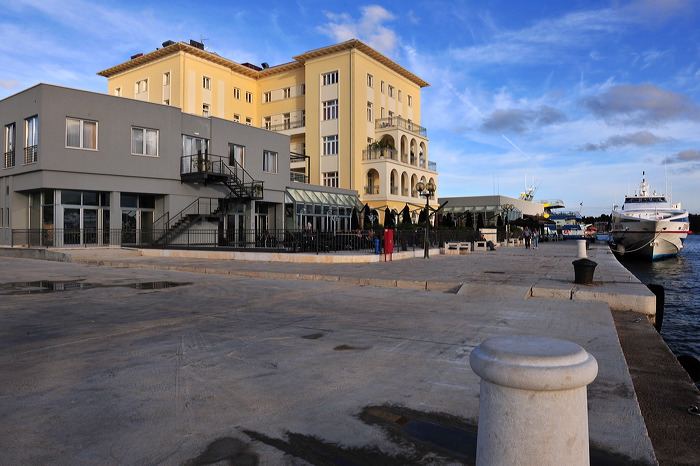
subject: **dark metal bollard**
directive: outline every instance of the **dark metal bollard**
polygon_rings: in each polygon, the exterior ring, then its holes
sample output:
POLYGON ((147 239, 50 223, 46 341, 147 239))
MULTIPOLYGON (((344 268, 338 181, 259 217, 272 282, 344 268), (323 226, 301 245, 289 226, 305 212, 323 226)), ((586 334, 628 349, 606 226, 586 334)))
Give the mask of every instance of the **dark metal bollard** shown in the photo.
POLYGON ((584 259, 579 259, 572 262, 574 266, 575 278, 574 282, 578 284, 593 284, 593 277, 595 269, 597 263, 589 259, 583 258, 584 259))

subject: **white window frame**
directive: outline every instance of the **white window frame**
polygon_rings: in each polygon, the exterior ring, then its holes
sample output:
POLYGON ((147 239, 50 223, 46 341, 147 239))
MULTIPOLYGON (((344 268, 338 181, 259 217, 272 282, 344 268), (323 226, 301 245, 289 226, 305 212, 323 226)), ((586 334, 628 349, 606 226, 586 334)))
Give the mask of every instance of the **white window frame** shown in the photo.
POLYGON ((211 114, 211 108, 209 104, 204 103, 203 105, 202 103, 202 116, 205 117, 209 117, 211 114))
POLYGON ((373 122, 373 106, 372 102, 367 101, 367 119, 369 123, 373 122))
POLYGON ((267 103, 271 102, 272 99, 272 95, 271 91, 268 91, 263 93, 263 103, 267 103))
POLYGON ((290 98, 291 98, 291 88, 289 87, 287 87, 283 89, 283 98, 287 99, 290 98))
POLYGON ((211 90, 211 78, 203 75, 202 80, 203 89, 211 90))
POLYGON ((322 141, 323 149, 323 155, 338 155, 338 135, 331 135, 329 136, 325 136, 322 138, 323 142, 322 141))
POLYGON ((233 117, 233 121, 235 122, 239 122, 240 124, 240 115, 238 114, 234 114, 233 117))
POLYGON ((66 120, 66 130, 65 147, 71 149, 90 150, 97 151, 99 146, 98 143, 98 122, 93 120, 89 120, 67 117, 66 120), (69 122, 76 123, 78 124, 78 145, 69 145, 69 122), (89 135, 85 130, 86 124, 94 124, 94 147, 91 147, 87 144, 89 135))
POLYGON ((338 71, 336 70, 334 71, 322 74, 322 85, 324 86, 328 85, 337 84, 338 82, 338 71))
POLYGON ((159 130, 139 127, 131 127, 131 155, 158 157, 159 155, 159 130), (139 133, 141 134, 141 145, 140 149, 135 147, 135 135, 139 133), (155 138, 155 144, 149 144, 149 136, 155 138), (152 149, 156 149, 153 152, 152 149))
POLYGON ((323 175, 323 185, 329 187, 338 188, 338 172, 336 171, 334 172, 324 172, 323 175))
POLYGON ((241 96, 241 90, 238 88, 234 88, 233 93, 234 97, 236 100, 240 100, 241 96))
POLYGON ((170 71, 168 71, 163 73, 163 85, 166 86, 171 84, 171 75, 170 71))
POLYGON ((412 107, 413 103, 413 99, 411 95, 407 95, 407 105, 410 107, 412 107))
POLYGON ((145 79, 139 80, 135 82, 134 93, 137 94, 148 92, 148 80, 147 78, 145 79))
POLYGON ((278 168, 277 167, 278 153, 273 151, 263 150, 263 156, 262 171, 268 173, 277 173, 278 168))
POLYGON ((395 90, 394 86, 390 85, 388 85, 388 96, 391 98, 393 98, 395 93, 395 90))
POLYGON ((13 122, 5 126, 5 141, 4 168, 11 168, 15 166, 16 161, 15 157, 16 141, 16 124, 13 122))
POLYGON ((367 76, 367 86, 371 88, 374 88, 374 82, 373 75, 368 73, 367 76))
POLYGON ((253 94, 250 92, 246 92, 246 102, 248 103, 252 103, 253 101, 253 94))
POLYGON ((338 99, 332 99, 334 100, 323 101, 323 110, 322 120, 330 120, 338 118, 338 99))

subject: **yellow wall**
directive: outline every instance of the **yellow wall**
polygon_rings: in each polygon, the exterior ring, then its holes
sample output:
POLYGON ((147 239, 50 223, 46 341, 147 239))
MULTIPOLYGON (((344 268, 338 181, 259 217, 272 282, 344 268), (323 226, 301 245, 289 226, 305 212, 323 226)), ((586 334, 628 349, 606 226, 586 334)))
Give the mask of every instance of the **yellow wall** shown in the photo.
MULTIPOLYGON (((307 59, 302 65, 282 66, 278 73, 273 69, 264 72, 258 79, 232 70, 230 66, 183 51, 150 61, 137 68, 111 76, 108 82, 109 93, 114 94, 117 87, 122 87, 122 96, 134 99, 134 82, 143 79, 149 79, 148 101, 163 103, 163 72, 171 72, 170 105, 180 107, 184 112, 202 115, 202 104, 210 104, 210 116, 231 119, 237 114, 243 124, 249 117, 253 126, 264 127, 265 117, 269 117, 273 126, 282 123, 283 114, 289 113, 292 123, 301 119, 301 110, 305 111, 306 128, 289 131, 293 145, 304 141, 309 161, 309 174, 311 184, 323 184, 323 172, 339 171, 339 187, 357 190, 361 198, 365 198, 366 173, 371 167, 361 161, 363 150, 367 148, 368 139, 377 140, 374 120, 389 116, 389 111, 420 126, 420 86, 356 48, 339 48, 307 59), (339 134, 339 154, 335 156, 323 156, 322 136, 339 134), (322 102, 338 98, 338 120, 322 121, 322 102), (338 70, 338 84, 322 86, 322 74, 338 70), (211 78, 211 90, 204 90, 202 80, 203 76, 211 78), (373 104, 372 122, 367 119, 367 101, 373 104), (284 88, 291 88, 292 96, 284 99, 284 88), (368 87, 367 74, 373 76, 373 87, 368 87), (265 92, 271 92, 271 102, 264 102, 265 92), (240 89, 240 99, 234 99, 234 88, 240 89), (395 88, 394 98, 389 97, 389 85, 395 88), (252 103, 246 102, 246 91, 252 94, 252 103), (305 95, 298 92, 301 84, 305 84, 305 95), (412 106, 408 105, 409 95, 412 99, 412 106), (400 103, 398 98, 399 90, 402 98, 400 103), (384 93, 380 90, 384 81, 384 93)), ((391 205, 400 210, 406 202, 424 203, 424 198, 403 198, 385 195, 380 199, 362 199, 376 206, 391 205)), ((432 179, 437 182, 437 174, 419 167, 398 166, 399 174, 406 172, 409 177, 432 179)), ((389 190, 390 171, 397 168, 394 163, 380 168, 380 185, 389 190)), ((427 140, 423 139, 426 146, 425 156, 428 160, 427 140)), ((395 140, 396 148, 400 150, 400 140, 395 140)))

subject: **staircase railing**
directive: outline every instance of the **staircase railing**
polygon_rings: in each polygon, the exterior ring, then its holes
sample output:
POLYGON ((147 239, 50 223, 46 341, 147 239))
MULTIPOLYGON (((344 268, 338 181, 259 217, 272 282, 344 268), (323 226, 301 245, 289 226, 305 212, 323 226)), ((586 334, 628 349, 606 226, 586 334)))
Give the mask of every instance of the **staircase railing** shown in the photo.
POLYGON ((198 198, 172 217, 169 212, 167 212, 154 221, 154 229, 166 231, 188 216, 193 215, 216 215, 220 207, 220 198, 198 198))

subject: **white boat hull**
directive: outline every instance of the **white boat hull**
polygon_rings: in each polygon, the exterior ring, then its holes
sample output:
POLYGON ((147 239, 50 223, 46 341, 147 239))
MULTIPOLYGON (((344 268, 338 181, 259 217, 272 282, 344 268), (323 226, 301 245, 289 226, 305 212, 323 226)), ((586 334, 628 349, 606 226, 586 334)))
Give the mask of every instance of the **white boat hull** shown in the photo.
POLYGON ((650 260, 657 260, 677 255, 683 247, 683 242, 688 233, 688 224, 681 222, 662 220, 651 220, 635 218, 627 219, 623 215, 619 215, 613 218, 615 229, 611 232, 612 246, 613 252, 620 256, 640 258, 650 260))

